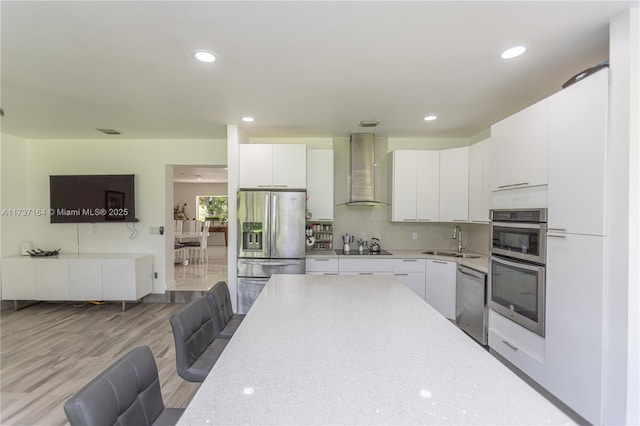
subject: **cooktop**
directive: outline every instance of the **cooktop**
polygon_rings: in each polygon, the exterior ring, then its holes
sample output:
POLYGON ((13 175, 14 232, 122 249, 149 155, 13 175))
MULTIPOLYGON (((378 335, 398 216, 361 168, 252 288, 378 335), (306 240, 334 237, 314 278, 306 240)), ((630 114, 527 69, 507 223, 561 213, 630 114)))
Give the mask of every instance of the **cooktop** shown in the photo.
POLYGON ((380 250, 380 252, 371 252, 368 250, 364 250, 363 252, 359 252, 357 249, 353 249, 348 252, 345 252, 341 249, 336 249, 335 251, 337 255, 359 256, 370 256, 387 255, 391 255, 393 254, 383 249, 380 250))

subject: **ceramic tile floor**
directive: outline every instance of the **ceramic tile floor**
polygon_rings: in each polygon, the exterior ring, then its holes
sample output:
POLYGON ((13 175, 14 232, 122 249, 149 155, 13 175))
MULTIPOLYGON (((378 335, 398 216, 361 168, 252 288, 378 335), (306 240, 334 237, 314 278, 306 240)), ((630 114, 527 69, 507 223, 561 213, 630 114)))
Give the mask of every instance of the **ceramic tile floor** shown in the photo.
POLYGON ((209 246, 207 250, 208 254, 208 262, 203 264, 198 261, 185 265, 178 263, 174 265, 174 269, 175 285, 168 287, 167 291, 208 291, 217 281, 227 281, 228 276, 227 273, 227 246, 209 246))

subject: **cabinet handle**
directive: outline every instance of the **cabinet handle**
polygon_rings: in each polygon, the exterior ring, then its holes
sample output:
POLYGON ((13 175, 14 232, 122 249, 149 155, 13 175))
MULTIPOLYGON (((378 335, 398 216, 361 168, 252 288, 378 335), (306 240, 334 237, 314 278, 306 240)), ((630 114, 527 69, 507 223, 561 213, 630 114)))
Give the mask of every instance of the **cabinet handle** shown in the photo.
POLYGON ((515 187, 529 185, 529 182, 524 182, 520 183, 512 184, 498 186, 498 189, 502 189, 515 187))
POLYGON ((288 186, 289 185, 279 184, 276 184, 272 185, 272 187, 279 188, 287 188, 288 186))
POLYGON ((338 275, 338 273, 323 273, 323 275, 338 275))
POLYGON ((331 259, 312 259, 316 262, 328 261, 331 259))
POLYGON ((258 184, 257 187, 264 188, 269 188, 272 186, 270 185, 264 185, 258 184))
POLYGON ((562 238, 562 239, 566 238, 566 235, 552 234, 547 234, 547 237, 550 238, 562 238))
POLYGON ((427 218, 421 218, 417 220, 421 221, 431 221, 431 219, 427 218))
POLYGON ((413 222, 417 221, 415 220, 417 219, 402 219, 402 221, 413 222))
POLYGON ((445 261, 433 260, 432 261, 433 263, 446 264, 447 264, 449 263, 445 261))
POLYGON ((515 351, 519 350, 518 349, 518 347, 512 344, 508 341, 506 340, 502 340, 503 343, 507 346, 515 351))
POLYGON ((453 222, 469 222, 465 219, 453 219, 453 222))
POLYGON ((396 273, 393 275, 398 276, 407 276, 410 274, 406 273, 396 273))
POLYGON ((406 262, 416 262, 419 260, 415 259, 404 259, 401 261, 406 262))
POLYGON ((373 273, 369 272, 360 272, 359 275, 373 275, 373 273))
POLYGON ((566 229, 564 228, 547 228, 547 231, 550 232, 566 232, 566 229))

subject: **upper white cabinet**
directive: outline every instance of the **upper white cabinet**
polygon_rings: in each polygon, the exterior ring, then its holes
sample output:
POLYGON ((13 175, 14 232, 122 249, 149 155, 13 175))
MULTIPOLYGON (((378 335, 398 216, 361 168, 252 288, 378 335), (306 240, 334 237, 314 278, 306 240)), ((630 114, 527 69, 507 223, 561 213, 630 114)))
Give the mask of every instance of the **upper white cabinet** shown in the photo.
POLYGON ((608 93, 609 73, 608 69, 604 69, 557 93, 550 98, 550 123, 548 207, 548 227, 554 230, 578 234, 605 235, 605 172, 608 112, 608 93))
POLYGON ((468 201, 469 147, 460 147, 440 151, 440 158, 439 199, 439 221, 445 222, 460 221, 464 222, 468 221, 468 201))
POLYGON ((493 191, 541 185, 547 184, 548 178, 549 109, 549 99, 547 98, 491 126, 491 142, 490 146, 491 160, 491 187, 493 191))
POLYGON ((469 192, 469 222, 489 223, 489 211, 491 208, 491 191, 489 179, 490 164, 489 151, 490 139, 486 139, 482 141, 469 146, 469 174, 468 178, 469 192))
POLYGON ((239 188, 275 188, 306 189, 306 146, 302 144, 241 144, 240 149, 240 165, 239 188))
POLYGON ((440 155, 438 151, 415 150, 394 150, 392 154, 392 221, 438 221, 439 209, 439 161, 440 155))
POLYGON ((333 182, 334 172, 334 153, 332 149, 313 149, 307 151, 307 211, 312 214, 312 220, 323 221, 333 221, 334 207, 334 186, 333 182))

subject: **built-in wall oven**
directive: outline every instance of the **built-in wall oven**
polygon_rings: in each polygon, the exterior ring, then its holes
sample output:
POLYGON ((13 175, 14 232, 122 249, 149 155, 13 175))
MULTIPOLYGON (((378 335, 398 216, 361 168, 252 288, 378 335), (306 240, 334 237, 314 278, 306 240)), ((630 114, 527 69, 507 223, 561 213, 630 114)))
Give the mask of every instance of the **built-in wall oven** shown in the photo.
POLYGON ((491 235, 492 243, 489 282, 489 308, 534 332, 544 337, 545 331, 546 226, 547 218, 547 209, 532 209, 491 210, 491 235))

